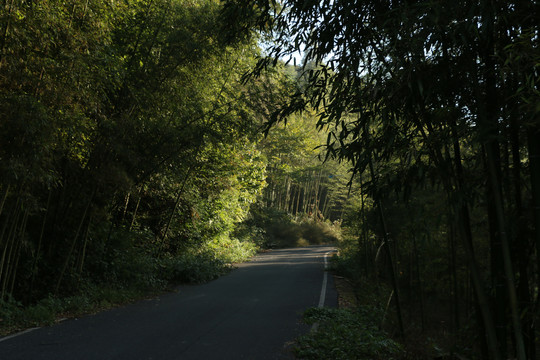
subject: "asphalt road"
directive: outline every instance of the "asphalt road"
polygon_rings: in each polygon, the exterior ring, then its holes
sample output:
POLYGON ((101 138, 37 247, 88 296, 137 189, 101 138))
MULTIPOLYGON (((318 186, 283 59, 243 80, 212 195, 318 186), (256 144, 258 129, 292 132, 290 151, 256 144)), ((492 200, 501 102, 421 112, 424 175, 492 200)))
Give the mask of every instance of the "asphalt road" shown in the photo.
MULTIPOLYGON (((45 327, 9 338, 0 339, 0 360, 23 359, 73 360, 94 359, 199 359, 203 360, 220 359, 292 359, 291 343, 299 335, 310 329, 301 322, 301 314, 305 309, 320 305, 324 272, 324 255, 332 249, 324 246, 276 250, 258 256, 250 262, 241 265, 229 274, 207 284, 194 286, 181 286, 175 291, 155 299, 147 300, 82 318, 67 320, 51 327, 45 327)), ((332 281, 332 276, 328 276, 324 306, 337 306, 337 297, 332 281)))

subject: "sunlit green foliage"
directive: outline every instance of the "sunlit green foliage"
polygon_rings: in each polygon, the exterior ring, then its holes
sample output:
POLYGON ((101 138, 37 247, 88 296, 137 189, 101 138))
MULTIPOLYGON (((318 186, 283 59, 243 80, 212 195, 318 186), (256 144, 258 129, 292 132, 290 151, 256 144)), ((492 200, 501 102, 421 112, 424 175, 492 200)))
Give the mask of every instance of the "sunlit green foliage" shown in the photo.
MULTIPOLYGON (((27 305, 50 296, 69 296, 108 284, 127 291, 144 291, 163 288, 168 282, 207 281, 227 270, 233 262, 242 261, 253 254, 261 241, 233 234, 237 225, 247 217, 250 208, 264 188, 266 161, 255 145, 259 137, 257 127, 266 119, 273 100, 262 95, 264 84, 258 80, 242 81, 242 77, 254 64, 259 51, 254 41, 225 35, 220 2, 211 0, 103 1, 48 1, 32 2, 15 0, 6 3, 0 13, 0 208, 0 298, 27 305)), ((275 87, 276 99, 283 88, 275 87)))
MULTIPOLYGON (((264 205, 291 214, 297 220, 308 218, 317 221, 327 220, 338 221, 342 218, 342 211, 348 198, 348 194, 346 186, 351 177, 346 167, 331 159, 326 159, 323 145, 328 134, 326 131, 318 131, 315 126, 317 117, 316 112, 307 110, 303 113, 295 114, 289 117, 285 124, 276 125, 270 129, 268 135, 259 145, 266 156, 268 163, 266 180, 268 184, 263 193, 263 199, 264 205)), ((296 73, 293 79, 297 83, 301 81, 296 73)), ((291 67, 285 69, 291 72, 291 67)))

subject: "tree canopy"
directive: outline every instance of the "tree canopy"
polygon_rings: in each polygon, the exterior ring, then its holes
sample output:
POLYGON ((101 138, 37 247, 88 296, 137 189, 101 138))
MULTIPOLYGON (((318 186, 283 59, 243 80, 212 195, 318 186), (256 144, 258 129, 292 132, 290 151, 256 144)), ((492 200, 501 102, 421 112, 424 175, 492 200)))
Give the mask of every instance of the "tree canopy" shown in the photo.
POLYGON ((448 303, 446 324, 457 346, 487 358, 536 359, 540 300, 540 239, 539 4, 533 1, 304 1, 230 0, 42 1, 8 0, 0 10, 0 306, 11 309, 35 305, 46 299, 95 294, 105 287, 155 289, 171 281, 207 281, 262 247, 272 247, 277 238, 298 235, 297 245, 315 233, 332 234, 325 239, 340 240, 343 261, 339 267, 355 279, 376 279, 388 284, 395 311, 390 320, 402 337, 429 326, 428 303, 448 303), (344 237, 333 237, 342 224, 344 237), (470 345, 469 336, 482 340, 470 345), (301 53, 301 65, 292 59, 301 53), (275 223, 287 225, 276 232, 275 223))
MULTIPOLYGON (((534 321, 537 317, 539 268, 538 264, 540 224, 538 216, 539 190, 537 157, 540 131, 538 119, 538 66, 540 62, 538 43, 538 6, 535 2, 469 1, 458 2, 408 1, 292 1, 264 2, 230 1, 230 9, 242 8, 254 15, 240 25, 268 32, 276 40, 267 57, 259 62, 258 69, 263 69, 281 58, 286 59, 297 51, 302 51, 305 83, 276 114, 273 121, 281 121, 296 112, 314 108, 318 113, 318 128, 329 130, 326 146, 329 156, 348 162, 379 213, 379 223, 383 247, 402 238, 390 239, 386 213, 390 210, 391 192, 402 194, 403 204, 426 207, 417 203, 419 190, 441 186, 447 206, 449 230, 460 242, 448 248, 451 260, 456 258, 456 245, 468 259, 465 265, 471 276, 485 345, 485 356, 496 359, 503 358, 511 351, 520 359, 536 357, 534 321), (479 233, 478 216, 487 216, 483 232, 479 233), (486 244, 489 252, 479 255, 479 250, 486 244), (485 289, 485 278, 490 279, 491 289, 485 289), (513 350, 508 347, 510 331, 513 350)), ((392 275, 398 315, 401 319, 398 280, 392 275)), ((396 263, 388 268, 391 275, 401 268, 396 263)))

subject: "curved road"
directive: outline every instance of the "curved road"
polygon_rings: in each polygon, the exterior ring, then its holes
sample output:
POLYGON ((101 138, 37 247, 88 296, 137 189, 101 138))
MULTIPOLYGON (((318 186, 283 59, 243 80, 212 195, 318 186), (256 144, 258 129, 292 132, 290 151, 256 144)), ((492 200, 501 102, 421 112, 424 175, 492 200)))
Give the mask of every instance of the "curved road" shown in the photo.
POLYGON ((142 359, 199 359, 203 360, 220 359, 293 359, 289 346, 296 337, 310 329, 301 322, 301 314, 306 308, 320 305, 337 306, 337 297, 330 275, 325 295, 321 292, 324 275, 324 255, 333 248, 325 246, 315 246, 303 248, 275 250, 255 257, 252 261, 241 265, 229 274, 207 284, 195 286, 180 286, 176 292, 79 319, 68 320, 54 326, 42 328, 13 337, 0 339, 0 360, 19 359, 77 360, 128 359, 133 360, 142 359))

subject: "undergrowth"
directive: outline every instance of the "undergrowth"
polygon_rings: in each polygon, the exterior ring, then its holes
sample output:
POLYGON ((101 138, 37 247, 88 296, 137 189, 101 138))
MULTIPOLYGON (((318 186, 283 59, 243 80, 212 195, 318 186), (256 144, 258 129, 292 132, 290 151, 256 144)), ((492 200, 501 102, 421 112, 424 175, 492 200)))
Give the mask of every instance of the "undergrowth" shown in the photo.
POLYGON ((157 257, 143 251, 118 252, 106 265, 102 265, 102 273, 100 277, 91 278, 84 275, 68 280, 78 290, 66 295, 54 295, 50 293, 37 302, 26 304, 12 297, 0 298, 0 335, 5 335, 26 328, 51 324, 62 318, 79 316, 131 302, 144 297, 157 295, 175 285, 185 283, 206 283, 228 272, 232 267, 232 263, 245 261, 255 253, 256 247, 252 243, 231 239, 222 239, 196 249, 188 249, 181 255, 157 257))
POLYGON ((350 307, 337 309, 329 308, 312 308, 307 310, 304 315, 304 321, 308 324, 318 323, 317 329, 297 339, 296 356, 301 359, 314 360, 318 359, 355 360, 402 359, 405 352, 401 344, 395 341, 383 328, 383 324, 389 320, 386 306, 389 290, 384 284, 374 283, 363 277, 362 261, 358 257, 357 252, 346 247, 347 242, 340 241, 340 256, 335 256, 331 258, 329 270, 351 283, 354 290, 352 295, 355 299, 350 307))
POLYGON ((276 248, 297 247, 335 243, 341 238, 341 230, 339 222, 332 222, 328 220, 321 221, 317 220, 310 216, 303 214, 296 217, 283 211, 274 208, 260 207, 253 207, 249 219, 243 224, 249 228, 256 228, 262 236, 264 240, 261 247, 272 248, 276 248))
MULTIPOLYGON (((309 217, 294 219, 285 213, 272 209, 258 209, 250 220, 238 225, 236 230, 230 234, 225 232, 195 246, 184 248, 174 255, 168 252, 156 253, 156 249, 133 246, 133 243, 150 243, 120 232, 112 234, 109 244, 113 250, 103 247, 92 249, 95 256, 89 257, 85 264, 85 271, 67 275, 59 292, 55 294, 52 289, 38 287, 27 299, 36 298, 41 300, 31 302, 8 297, 0 300, 0 336, 25 328, 52 324, 60 318, 80 316, 123 304, 148 296, 152 296, 167 290, 172 286, 184 283, 202 283, 210 281, 228 272, 235 263, 246 261, 262 248, 303 246, 335 242, 340 236, 339 224, 315 221, 309 217)), ((141 232, 140 237, 149 236, 141 232)))
POLYGON ((301 359, 364 360, 373 360, 382 359, 389 360, 397 358, 401 352, 401 346, 393 340, 382 330, 378 326, 382 314, 380 309, 370 306, 361 306, 354 310, 325 308, 312 308, 307 310, 304 315, 304 321, 308 324, 319 323, 318 329, 297 339, 296 356, 301 359))
MULTIPOLYGON (((398 321, 395 308, 395 297, 388 279, 384 274, 385 263, 381 260, 370 259, 358 246, 358 239, 347 233, 347 227, 339 244, 339 256, 334 256, 330 261, 331 270, 350 286, 352 296, 354 305, 350 310, 339 310, 330 321, 330 325, 321 326, 322 334, 317 334, 308 343, 304 338, 301 344, 306 347, 307 355, 301 355, 308 359, 338 358, 348 359, 422 359, 453 359, 474 358, 470 344, 475 341, 474 335, 467 326, 457 336, 463 342, 458 342, 451 332, 447 331, 445 322, 449 312, 443 299, 424 297, 425 317, 425 324, 420 323, 420 316, 415 310, 419 305, 419 293, 402 296, 400 301, 405 329, 405 335, 398 337, 398 321), (380 339, 389 339, 394 338, 399 340, 399 352, 381 356, 378 349, 385 349, 385 345, 390 344, 380 339), (369 342, 369 348, 376 352, 370 355, 347 352, 347 347, 363 347, 365 342, 369 342), (337 355, 331 355, 328 351, 333 341, 336 345, 334 351, 337 355), (314 346, 315 342, 321 342, 322 350, 314 346), (325 339, 325 335, 331 340, 325 339), (336 335, 339 339, 335 340, 336 335)), ((324 318, 320 324, 326 323, 324 318)))

